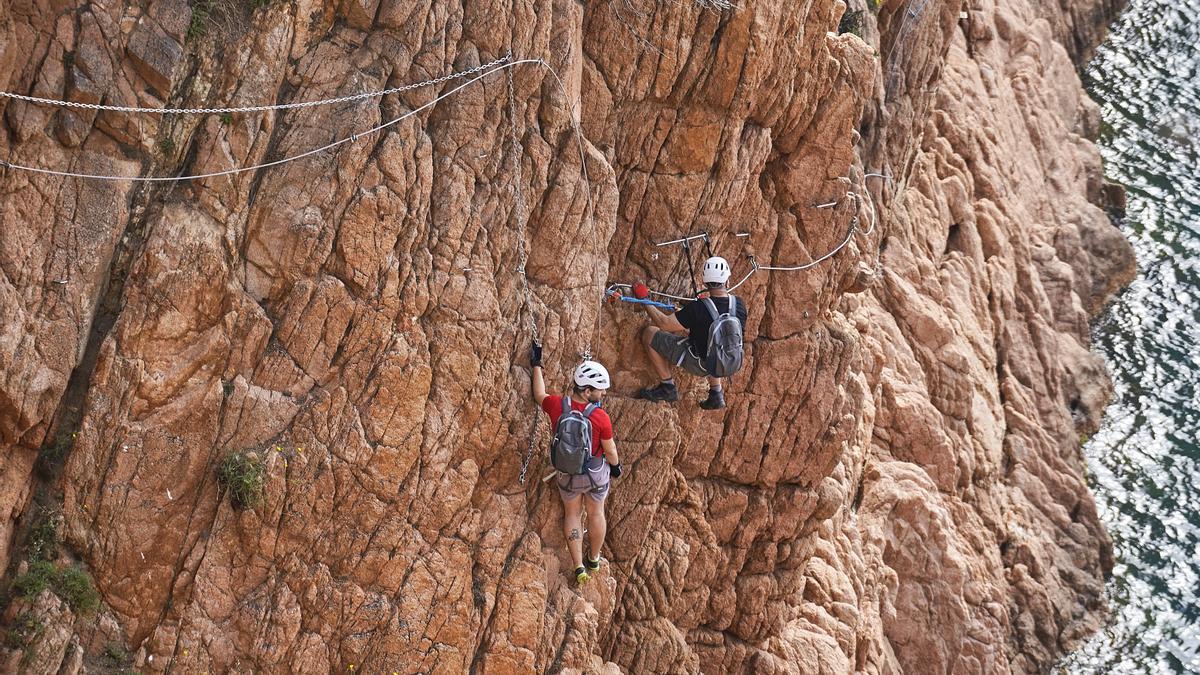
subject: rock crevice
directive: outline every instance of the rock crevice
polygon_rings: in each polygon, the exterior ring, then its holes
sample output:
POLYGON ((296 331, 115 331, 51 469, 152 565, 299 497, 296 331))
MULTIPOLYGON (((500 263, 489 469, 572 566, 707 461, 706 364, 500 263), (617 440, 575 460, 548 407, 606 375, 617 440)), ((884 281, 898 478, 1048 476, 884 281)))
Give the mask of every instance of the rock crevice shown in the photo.
MULTIPOLYGON (((46 97, 124 105, 201 107, 313 100, 429 79, 505 56, 544 58, 563 82, 536 64, 513 67, 514 121, 502 71, 378 134, 293 163, 155 188, 3 171, 0 180, 0 555, 8 584, 30 569, 30 523, 45 504, 62 505, 56 564, 84 563, 104 602, 97 613, 75 612, 51 593, 10 599, 5 622, 53 627, 0 653, 5 665, 53 673, 130 666, 149 671, 658 672, 1040 672, 1098 624, 1111 549, 1084 480, 1079 435, 1095 428, 1109 393, 1103 365, 1088 349, 1088 319, 1132 275, 1132 253, 1099 205, 1107 195, 1094 138, 1098 117, 1074 70, 1116 9, 1111 1, 1047 8, 1028 1, 762 0, 728 8, 705 2, 436 2, 267 0, 246 13, 232 2, 125 1, 0 6, 0 89, 46 97), (737 292, 749 305, 746 369, 730 382, 725 412, 698 409, 705 383, 684 377, 680 404, 660 407, 630 397, 652 375, 640 350, 640 313, 600 299, 608 282, 642 279, 675 292, 692 284, 680 252, 653 244, 703 230, 742 278, 751 264, 801 265, 835 249, 858 222, 846 248, 809 271, 754 273, 737 292), (517 481, 533 415, 525 360, 530 308, 546 345, 548 378, 559 389, 585 349, 609 366, 616 383, 608 403, 627 473, 612 488, 605 570, 582 590, 568 583, 557 493, 544 477, 545 419, 526 484, 517 481), (261 464, 261 492, 253 504, 235 504, 218 468, 235 452, 261 464), (529 309, 515 267, 528 246, 529 309), (36 457, 61 448, 48 476, 32 470, 36 457), (515 209, 517 184, 528 201, 527 223, 515 209)), ((215 172, 295 155, 399 117, 459 84, 455 81, 379 99, 293 110, 168 118, 74 111, 0 99, 0 156, 14 163, 125 176, 215 172)))

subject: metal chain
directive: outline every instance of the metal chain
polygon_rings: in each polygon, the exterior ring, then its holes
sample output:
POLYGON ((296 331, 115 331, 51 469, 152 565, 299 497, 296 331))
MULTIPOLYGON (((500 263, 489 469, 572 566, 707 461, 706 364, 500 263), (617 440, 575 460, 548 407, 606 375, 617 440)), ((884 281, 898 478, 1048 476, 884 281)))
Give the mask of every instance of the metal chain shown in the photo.
POLYGON ((530 434, 526 450, 519 477, 519 483, 523 485, 526 480, 527 474, 531 461, 534 450, 537 444, 537 431, 538 427, 537 416, 535 415, 530 434))
MULTIPOLYGON (((518 248, 518 270, 523 290, 525 310, 527 314, 532 341, 536 344, 540 344, 540 338, 534 313, 531 294, 526 273, 528 259, 525 240, 528 218, 528 209, 522 185, 521 158, 523 154, 518 134, 515 90, 512 72, 510 68, 506 73, 509 114, 511 151, 513 166, 512 176, 516 218, 519 232, 517 244, 518 248)), ((537 441, 538 422, 536 414, 532 423, 528 441, 519 476, 519 483, 524 485, 537 441)))
POLYGON ((370 92, 314 101, 257 106, 214 108, 149 108, 105 105, 44 98, 24 95, 0 90, 0 97, 41 104, 93 110, 132 113, 165 114, 213 114, 258 112, 313 107, 347 102, 399 93, 446 82, 450 80, 471 75, 507 62, 512 58, 510 54, 485 64, 480 65, 464 71, 447 74, 433 79, 374 92, 370 92))
POLYGON ((517 224, 520 232, 517 242, 518 250, 518 272, 522 283, 525 307, 528 317, 530 331, 534 342, 540 343, 540 338, 534 314, 531 293, 529 287, 526 270, 528 259, 525 237, 528 220, 528 208, 522 185, 521 159, 523 153, 518 134, 514 81, 511 69, 506 72, 509 113, 510 119, 510 141, 513 166, 512 175, 517 224))

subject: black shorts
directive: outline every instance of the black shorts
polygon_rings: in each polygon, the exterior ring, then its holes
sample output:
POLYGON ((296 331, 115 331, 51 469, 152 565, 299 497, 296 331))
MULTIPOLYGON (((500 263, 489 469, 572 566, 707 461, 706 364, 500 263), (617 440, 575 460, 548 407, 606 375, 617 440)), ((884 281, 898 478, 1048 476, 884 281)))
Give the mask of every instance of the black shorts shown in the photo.
POLYGON ((682 368, 689 373, 699 376, 707 376, 708 374, 700 360, 691 350, 688 336, 681 336, 661 329, 654 334, 650 346, 658 353, 667 359, 672 364, 682 368))

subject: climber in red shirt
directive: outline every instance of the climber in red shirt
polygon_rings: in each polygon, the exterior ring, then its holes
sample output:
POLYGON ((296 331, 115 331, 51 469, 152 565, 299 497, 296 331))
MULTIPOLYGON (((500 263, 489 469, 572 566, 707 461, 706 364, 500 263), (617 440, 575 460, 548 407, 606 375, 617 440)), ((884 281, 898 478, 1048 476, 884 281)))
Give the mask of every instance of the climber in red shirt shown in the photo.
MULTIPOLYGON (((582 473, 575 475, 559 472, 556 480, 564 510, 563 530, 571 557, 577 582, 585 584, 600 567, 600 555, 607 529, 604 507, 611 480, 622 475, 611 420, 606 412, 599 407, 610 384, 609 374, 602 364, 587 359, 575 369, 573 391, 566 397, 572 411, 590 411, 586 419, 592 430, 591 459, 583 465, 582 473), (587 515, 590 556, 583 560, 582 513, 584 506, 583 494, 589 497, 587 515)), ((533 399, 549 415, 552 429, 557 430, 565 409, 563 396, 547 394, 541 364, 541 346, 534 342, 531 353, 533 399)))

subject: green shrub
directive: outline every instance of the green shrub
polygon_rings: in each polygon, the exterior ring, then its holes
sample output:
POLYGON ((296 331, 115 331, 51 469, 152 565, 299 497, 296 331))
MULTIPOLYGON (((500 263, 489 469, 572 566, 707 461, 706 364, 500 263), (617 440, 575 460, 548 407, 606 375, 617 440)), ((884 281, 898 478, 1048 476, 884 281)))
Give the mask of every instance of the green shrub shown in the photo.
POLYGON ((851 33, 862 39, 863 33, 863 19, 861 10, 855 11, 846 11, 839 24, 838 32, 840 34, 851 33))
POLYGON ((13 581, 12 588, 15 593, 27 599, 32 599, 38 596, 42 591, 51 586, 55 579, 55 566, 49 561, 35 561, 29 567, 28 571, 18 577, 13 581))
POLYGON ((867 5, 870 10, 874 13, 878 13, 878 12, 882 6, 883 0, 867 0, 867 5))
POLYGON ((218 467, 218 481, 229 492, 231 501, 234 507, 239 509, 252 508, 261 503, 265 485, 266 470, 264 461, 254 452, 238 452, 227 456, 218 467))
POLYGON ((186 41, 192 41, 203 36, 207 29, 209 18, 212 13, 214 6, 214 0, 199 0, 192 5, 192 14, 186 34, 186 41))
POLYGON ((30 530, 26 543, 26 551, 31 561, 41 561, 53 559, 59 542, 58 537, 59 517, 57 513, 52 512, 43 514, 35 523, 30 530))
POLYGON ((251 15, 257 10, 270 4, 274 0, 192 0, 192 14, 186 34, 186 41, 193 42, 203 37, 211 32, 218 37, 228 40, 241 34, 249 27, 251 15))
POLYGON ((39 458, 48 463, 56 463, 67 455, 72 447, 76 437, 75 433, 68 434, 64 433, 60 433, 51 444, 43 445, 39 453, 39 458))
POLYGON ((89 575, 82 567, 73 565, 60 570, 55 581, 54 590, 76 613, 89 614, 99 606, 99 595, 94 586, 89 575))
POLYGON ((19 614, 14 620, 11 626, 5 633, 5 645, 11 649, 27 649, 38 639, 44 630, 44 624, 31 612, 26 611, 19 614))
POLYGON ((14 593, 31 600, 48 588, 67 603, 72 610, 81 614, 89 614, 99 606, 99 595, 86 571, 80 566, 67 566, 60 569, 49 561, 41 560, 30 563, 28 571, 15 579, 12 586, 14 593))
POLYGON ((127 665, 130 660, 130 654, 120 642, 110 641, 106 643, 103 653, 104 658, 109 661, 111 666, 118 667, 127 665))

